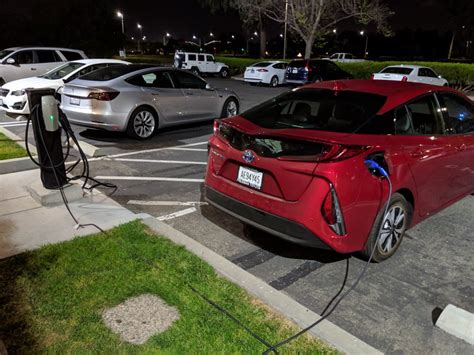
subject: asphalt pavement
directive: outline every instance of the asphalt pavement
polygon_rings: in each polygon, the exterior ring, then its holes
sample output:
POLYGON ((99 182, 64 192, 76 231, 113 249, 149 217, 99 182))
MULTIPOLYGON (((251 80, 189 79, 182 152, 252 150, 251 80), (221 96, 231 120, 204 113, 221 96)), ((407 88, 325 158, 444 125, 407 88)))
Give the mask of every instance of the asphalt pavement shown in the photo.
MULTIPOLYGON (((203 199, 203 183, 207 157, 207 141, 212 132, 212 122, 163 129, 149 141, 140 142, 129 139, 124 134, 94 131, 76 127, 79 138, 102 149, 107 157, 91 160, 91 169, 95 177, 118 185, 119 189, 111 198, 136 213, 145 212, 167 223, 288 295, 318 314, 340 287, 349 264, 348 285, 354 282, 365 263, 354 255, 344 256, 332 252, 295 246, 265 233, 249 229, 235 219, 207 205, 203 199)), ((432 312, 438 307, 443 308, 450 303, 474 313, 474 270, 472 241, 474 236, 474 196, 470 196, 409 230, 397 254, 383 263, 371 265, 366 276, 355 290, 329 318, 332 322, 376 348, 388 354, 465 354, 474 352, 473 346, 444 332, 433 325, 432 312)), ((282 92, 289 88, 251 87, 239 81, 210 78, 208 82, 217 87, 227 87, 236 91, 240 97, 243 110, 282 92)), ((25 126, 0 118, 0 124, 18 135, 23 137, 25 126)))

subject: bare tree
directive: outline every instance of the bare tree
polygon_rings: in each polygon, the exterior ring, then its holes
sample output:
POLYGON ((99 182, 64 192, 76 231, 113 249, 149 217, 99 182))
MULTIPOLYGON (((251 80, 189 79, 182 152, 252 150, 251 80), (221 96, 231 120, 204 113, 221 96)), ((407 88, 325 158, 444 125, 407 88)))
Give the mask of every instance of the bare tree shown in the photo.
POLYGON ((376 25, 378 30, 387 34, 390 32, 386 24, 386 20, 392 13, 387 6, 378 0, 267 0, 272 4, 267 4, 262 9, 267 17, 281 23, 285 23, 285 4, 288 2, 287 24, 291 30, 299 35, 305 41, 305 59, 311 58, 312 48, 316 39, 329 33, 339 23, 346 20, 352 19, 365 25, 371 23, 376 25))

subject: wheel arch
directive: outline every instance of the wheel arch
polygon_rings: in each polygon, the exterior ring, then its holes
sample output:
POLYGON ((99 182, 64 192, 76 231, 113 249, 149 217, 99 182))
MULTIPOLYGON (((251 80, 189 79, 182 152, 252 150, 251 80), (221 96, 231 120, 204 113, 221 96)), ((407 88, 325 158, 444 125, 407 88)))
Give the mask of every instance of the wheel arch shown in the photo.
POLYGON ((413 216, 415 209, 415 197, 413 193, 410 189, 406 188, 401 188, 394 192, 396 192, 402 195, 407 201, 407 202, 411 204, 412 210, 412 216, 410 216, 409 226, 410 225, 411 225, 413 220, 413 216))
POLYGON ((157 127, 158 129, 161 125, 160 119, 160 115, 157 109, 151 105, 147 103, 143 103, 141 104, 136 104, 130 111, 128 115, 127 120, 125 126, 125 130, 127 129, 128 125, 133 113, 139 108, 146 108, 153 112, 156 116, 157 122, 157 127))

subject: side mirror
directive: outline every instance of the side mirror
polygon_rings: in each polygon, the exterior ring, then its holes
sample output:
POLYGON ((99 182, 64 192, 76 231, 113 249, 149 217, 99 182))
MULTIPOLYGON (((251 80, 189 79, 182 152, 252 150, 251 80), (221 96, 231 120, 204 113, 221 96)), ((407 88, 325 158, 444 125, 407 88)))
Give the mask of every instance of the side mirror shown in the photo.
POLYGON ((442 79, 442 76, 440 75, 437 76, 439 77, 437 78, 442 79))
POLYGON ((7 64, 14 64, 16 63, 15 59, 10 57, 10 59, 9 57, 6 61, 7 64))
POLYGON ((214 90, 214 88, 208 83, 206 83, 205 89, 208 90, 214 90))

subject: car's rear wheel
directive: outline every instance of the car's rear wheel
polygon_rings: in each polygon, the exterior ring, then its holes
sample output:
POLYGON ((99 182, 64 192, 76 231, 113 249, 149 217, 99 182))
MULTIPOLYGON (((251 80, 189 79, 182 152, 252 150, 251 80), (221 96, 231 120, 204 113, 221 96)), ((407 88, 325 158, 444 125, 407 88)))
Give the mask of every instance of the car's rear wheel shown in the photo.
POLYGON ((158 122, 156 113, 149 108, 145 107, 138 107, 132 114, 129 120, 127 128, 127 134, 133 138, 143 140, 151 138, 154 134, 158 126, 158 122))
POLYGON ((273 76, 271 79, 270 84, 271 87, 277 87, 279 84, 279 80, 277 76, 273 76))
POLYGON ((222 112, 221 114, 221 118, 225 118, 235 116, 239 113, 239 104, 237 100, 235 98, 231 97, 226 100, 223 106, 222 112))
POLYGON ((373 256, 372 261, 379 262, 386 260, 394 254, 400 245, 406 230, 409 227, 413 211, 412 205, 399 193, 394 193, 389 202, 389 206, 385 215, 385 206, 379 211, 371 232, 369 236, 362 254, 364 258, 368 259, 373 251, 373 256))
POLYGON ((222 68, 220 72, 220 74, 221 78, 225 78, 224 79, 228 78, 230 73, 229 74, 229 69, 225 68, 222 68))

